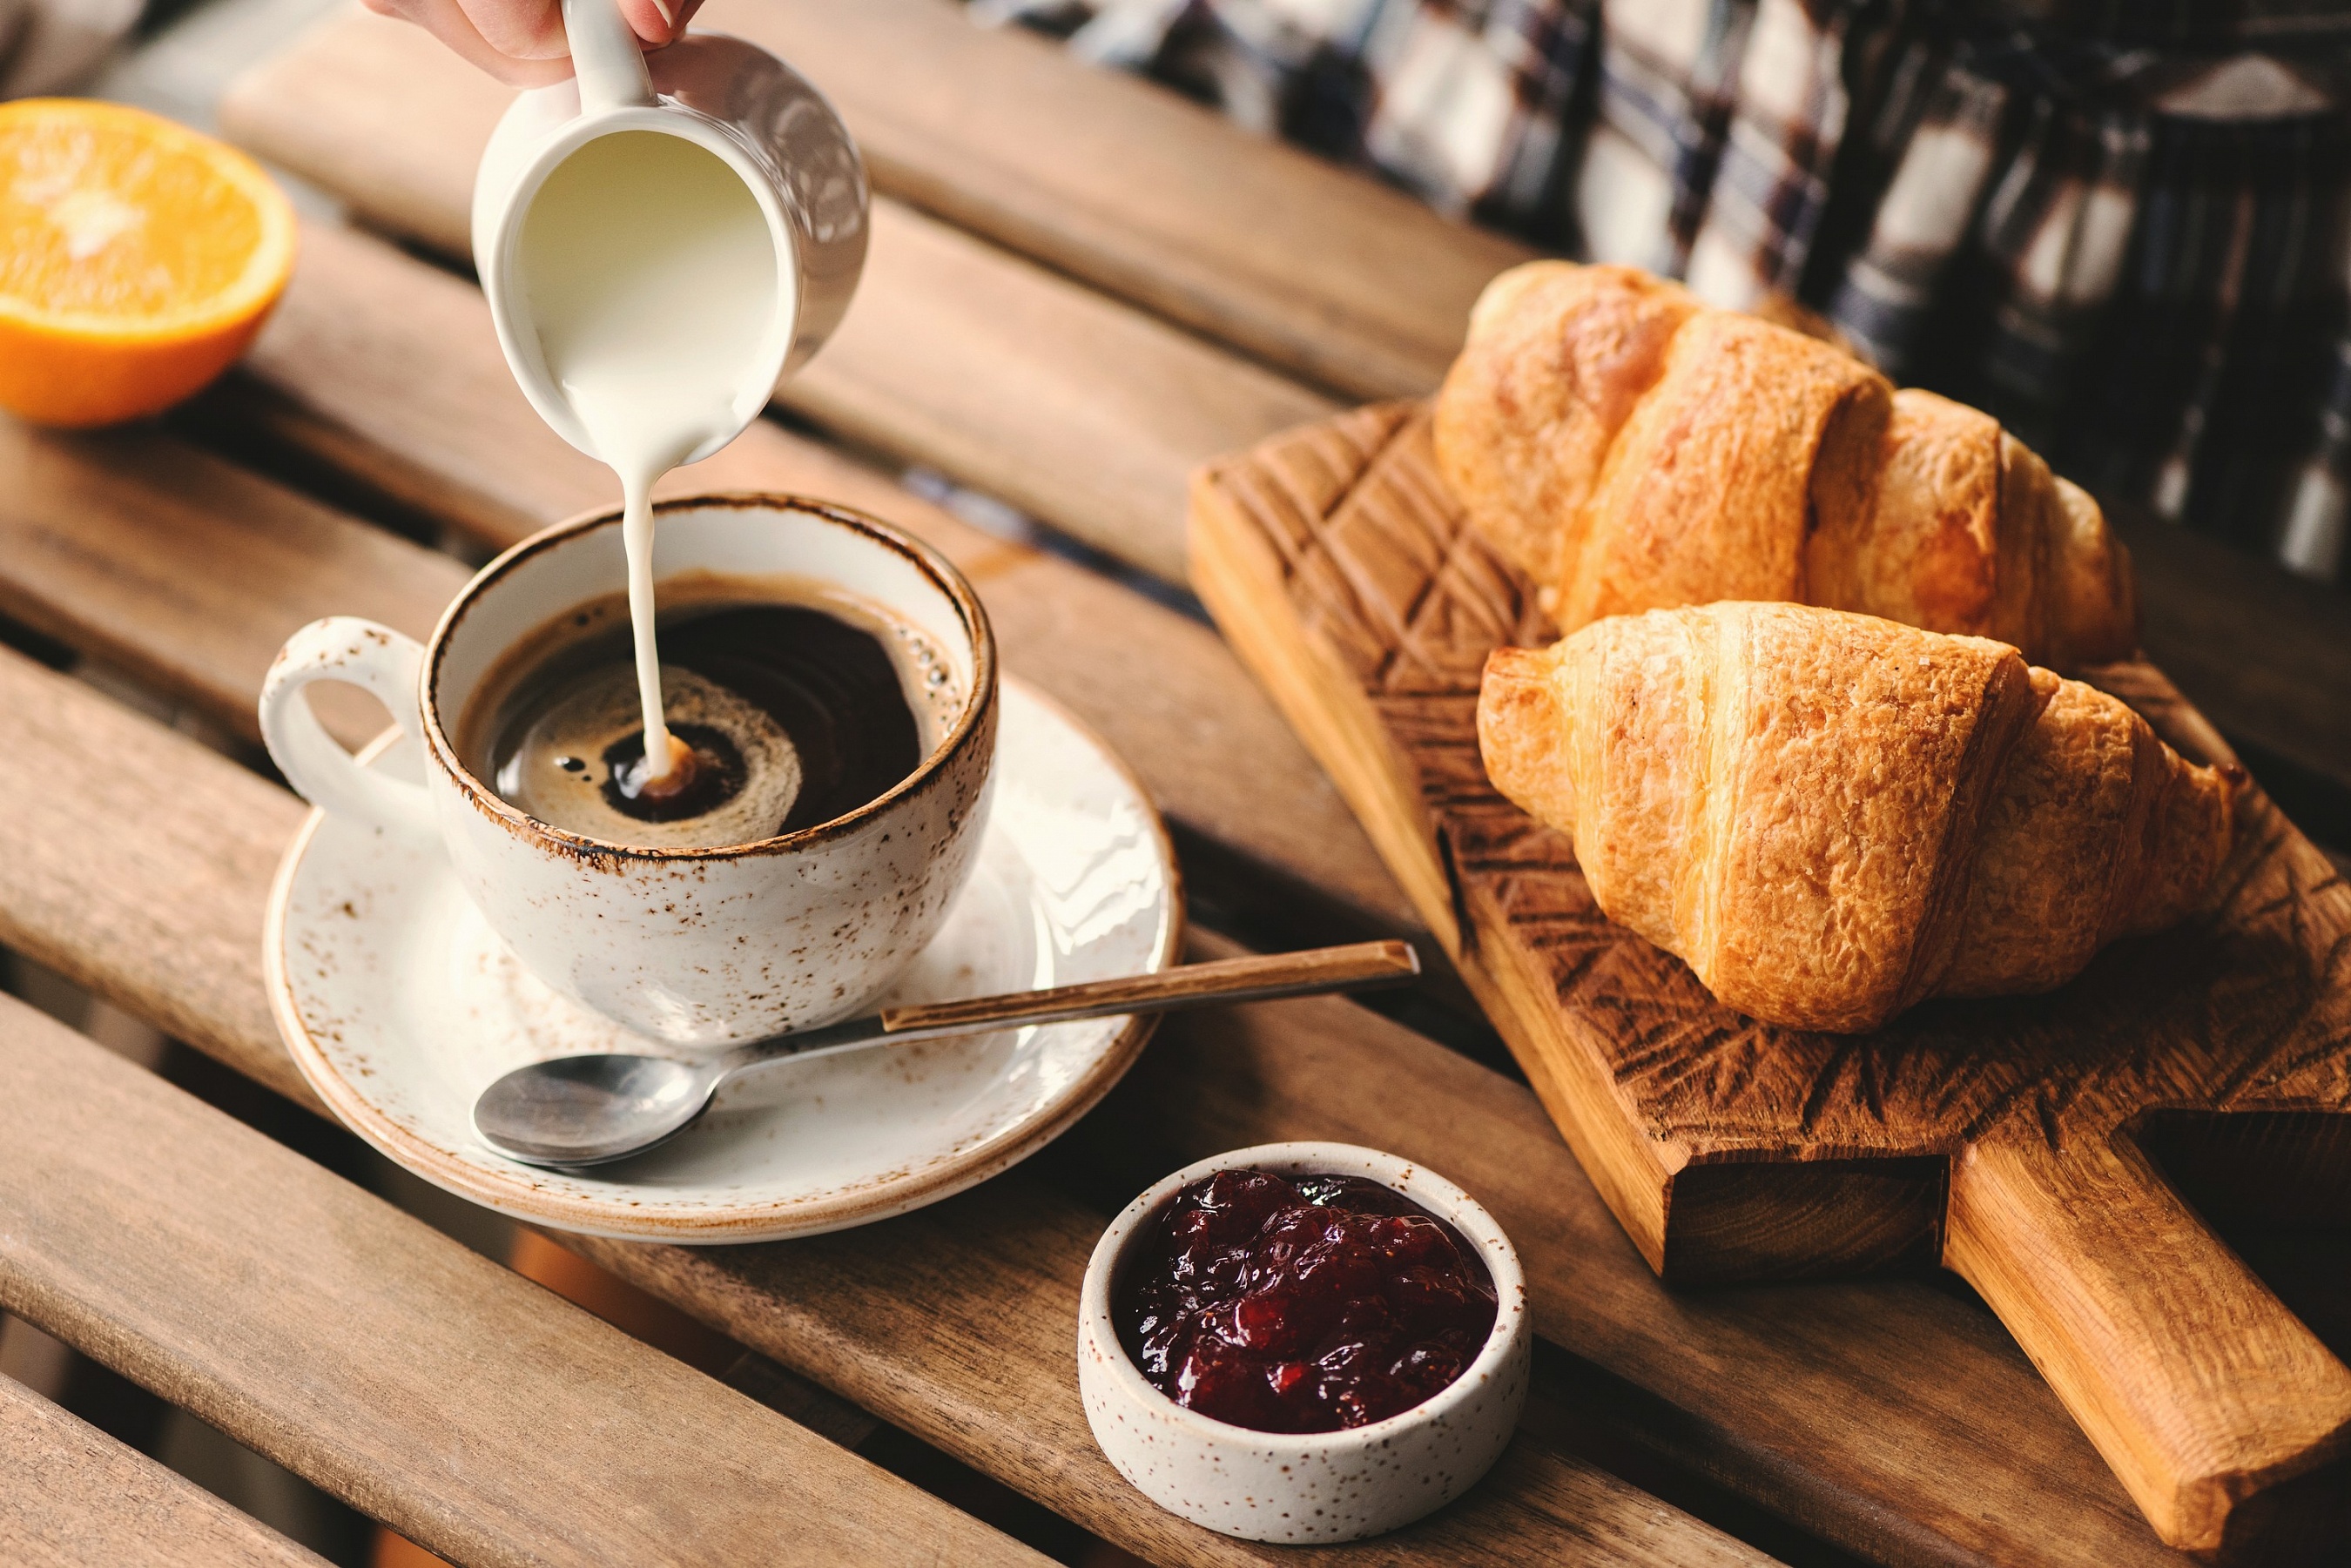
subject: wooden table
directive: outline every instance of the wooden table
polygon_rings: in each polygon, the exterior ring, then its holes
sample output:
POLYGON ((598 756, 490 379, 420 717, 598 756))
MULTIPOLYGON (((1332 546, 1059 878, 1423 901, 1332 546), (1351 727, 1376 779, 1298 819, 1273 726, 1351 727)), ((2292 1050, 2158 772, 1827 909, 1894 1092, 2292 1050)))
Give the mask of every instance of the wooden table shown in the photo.
MULTIPOLYGON (((1261 1005, 1169 1023, 1125 1085, 1047 1156, 932 1210, 814 1241, 706 1250, 558 1239, 777 1364, 727 1385, 664 1355, 23 1006, 0 998, 0 1303, 454 1563, 1043 1562, 1034 1550, 872 1462, 877 1424, 960 1460, 1119 1547, 1157 1563, 1261 1563, 1291 1554, 1215 1538, 1157 1511, 1115 1476, 1085 1431, 1070 1347, 1080 1270, 1106 1215, 1148 1181, 1196 1155, 1270 1138, 1344 1137, 1426 1160, 1489 1204, 1524 1253, 1544 1344, 1525 1428, 1491 1479, 1417 1528, 1318 1562, 2144 1565, 2175 1563, 1988 1312, 1933 1277, 1668 1293, 1639 1260, 1522 1083, 1384 1015, 1339 1000, 1261 1005)), ((1197 462, 1361 398, 1424 390, 1442 372, 1477 287, 1518 251, 1023 36, 974 30, 948 0, 715 0, 703 21, 777 47, 836 98, 867 148, 881 194, 866 286, 841 337, 785 394, 786 411, 672 486, 800 490, 873 509, 935 540, 979 586, 1011 668, 1069 704, 1133 762, 1171 820, 1205 925, 1196 950, 1417 931, 1406 901, 1303 748, 1204 622, 1135 588, 1136 574, 1181 585, 1185 477, 1197 462), (1009 500, 1126 571, 1123 579, 982 532, 894 482, 910 463, 1009 500)), ((207 716, 230 740, 209 747, 29 657, 0 649, 0 940, 299 1104, 316 1108, 270 1024, 258 962, 265 888, 303 808, 253 766, 258 681, 282 636, 318 613, 355 612, 422 634, 481 553, 611 497, 610 477, 544 428, 508 379, 463 259, 470 172, 505 95, 413 30, 351 14, 298 43, 240 83, 224 114, 231 136, 348 204, 353 226, 310 225, 296 285, 244 371, 162 426, 68 438, 0 424, 0 612, 99 668, 207 716)), ((2137 527, 2150 650, 2322 841, 2351 842, 2351 617, 2342 601, 2179 533, 2137 527)), ((0 1383, 0 1460, 37 1485, 0 1487, 0 1559, 158 1561, 159 1521, 183 1561, 312 1560, 89 1428, 0 1383)), ((2339 1352, 2351 1314, 2341 1249, 2232 1237, 2339 1352)), ((1458 1042, 1479 1038, 1442 975, 1407 1017, 1458 1042)), ((381 722, 361 704, 332 716, 352 740, 381 722)))

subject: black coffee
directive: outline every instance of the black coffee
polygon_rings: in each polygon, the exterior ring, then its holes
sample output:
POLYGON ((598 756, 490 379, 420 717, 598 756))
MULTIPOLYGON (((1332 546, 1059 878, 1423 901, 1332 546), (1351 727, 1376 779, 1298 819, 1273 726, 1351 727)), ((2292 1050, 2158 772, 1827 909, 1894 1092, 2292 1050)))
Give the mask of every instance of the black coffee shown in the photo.
POLYGON ((604 841, 643 846, 717 848, 795 831, 841 817, 890 789, 917 768, 935 733, 944 730, 950 694, 945 666, 922 636, 879 615, 854 618, 807 603, 718 601, 664 610, 658 622, 664 706, 673 732, 695 752, 688 783, 661 797, 643 789, 643 737, 625 601, 586 606, 527 642, 512 674, 494 674, 467 713, 461 749, 502 798, 538 820, 604 841))

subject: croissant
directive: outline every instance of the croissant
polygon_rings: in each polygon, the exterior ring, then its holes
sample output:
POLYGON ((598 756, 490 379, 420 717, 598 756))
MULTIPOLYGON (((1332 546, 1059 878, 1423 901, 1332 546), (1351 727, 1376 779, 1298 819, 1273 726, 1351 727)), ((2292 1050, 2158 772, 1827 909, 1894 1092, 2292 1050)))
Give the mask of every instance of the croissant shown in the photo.
POLYGON ((1789 604, 1729 602, 1603 620, 1543 650, 1499 649, 1486 664, 1478 714, 1481 754, 1496 789, 1536 818, 1570 834, 1593 897, 1608 916, 1684 959, 1719 999, 1762 1021, 1840 1032, 1872 1030, 1923 998, 2036 993, 2064 983, 2109 941, 2173 925, 2197 907, 2229 850, 2231 788, 2222 771, 2186 762, 2120 700, 2026 664, 2014 648, 1986 639, 1930 633, 1868 616, 1789 604))
POLYGON ((1536 262, 1505 272, 1487 287, 1435 409, 1434 441, 1441 475, 1477 531, 1536 585, 1544 609, 1568 632, 1604 616, 1722 600, 1785 600, 1883 616, 1934 631, 1991 637, 2020 648, 2031 661, 2066 669, 2127 657, 2137 645, 2137 612, 2127 555, 2095 503, 1985 415, 1926 392, 1902 391, 1836 347, 1740 313, 1708 308, 1683 288, 1628 267, 1536 262))

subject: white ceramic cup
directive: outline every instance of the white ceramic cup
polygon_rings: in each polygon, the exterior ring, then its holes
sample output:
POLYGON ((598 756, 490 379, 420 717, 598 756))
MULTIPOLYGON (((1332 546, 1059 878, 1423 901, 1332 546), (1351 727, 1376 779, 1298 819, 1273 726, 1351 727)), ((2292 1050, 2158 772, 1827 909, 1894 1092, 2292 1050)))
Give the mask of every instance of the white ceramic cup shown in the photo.
POLYGON ((1532 1337, 1524 1278, 1515 1249, 1489 1214, 1457 1185, 1398 1156, 1341 1143, 1293 1142, 1244 1148, 1197 1162, 1165 1177, 1133 1201, 1107 1228, 1089 1260, 1079 1307, 1078 1359, 1081 1399, 1099 1446, 1121 1473, 1161 1507, 1222 1534, 1288 1544, 1355 1541, 1403 1527, 1460 1495, 1498 1461, 1514 1432, 1529 1387, 1532 1337), (1497 1291, 1499 1309, 1493 1333, 1460 1378, 1419 1406, 1363 1427, 1316 1434, 1268 1434, 1231 1425, 1180 1406, 1147 1381, 1120 1342, 1112 1301, 1125 1254, 1140 1231, 1183 1187, 1222 1170, 1246 1168, 1280 1175, 1339 1174, 1365 1177, 1398 1192, 1448 1223, 1479 1250, 1497 1291))
POLYGON ((842 1017, 875 998, 935 936, 975 858, 985 818, 997 732, 998 675, 992 632, 969 583, 936 551, 882 521, 828 505, 786 497, 731 494, 662 503, 653 564, 657 580, 691 570, 737 578, 795 577, 840 588, 914 628, 939 652, 964 696, 960 712, 911 776, 871 802, 831 821, 753 843, 714 849, 634 848, 604 842, 537 821, 500 798, 462 762, 452 737, 474 694, 510 650, 563 613, 625 589, 625 565, 617 512, 575 518, 522 542, 489 564, 455 599, 426 643, 364 620, 339 616, 310 623, 289 639, 267 675, 259 709, 269 754, 296 789, 321 810, 366 821, 382 832, 437 836, 466 893, 531 973, 558 991, 638 1031, 681 1047, 721 1047, 842 1017), (425 759, 421 786, 360 765, 325 732, 301 693, 318 680, 352 682, 378 696, 425 759))

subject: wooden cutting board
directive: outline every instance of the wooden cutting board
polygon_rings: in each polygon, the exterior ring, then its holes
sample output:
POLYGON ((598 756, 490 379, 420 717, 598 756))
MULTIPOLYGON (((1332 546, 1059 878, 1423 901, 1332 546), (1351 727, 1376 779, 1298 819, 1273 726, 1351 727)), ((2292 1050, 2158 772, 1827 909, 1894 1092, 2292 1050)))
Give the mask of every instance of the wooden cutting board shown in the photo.
MULTIPOLYGON (((1552 640, 1526 585, 1467 528, 1437 476, 1423 406, 1371 406, 1279 437, 1195 476, 1191 524, 1192 582, 1225 632, 1328 769, 1510 1046, 1567 1139, 1652 1266, 1676 1283, 1773 1278, 1944 1264, 1962 1275, 2001 1315, 2168 1543, 2208 1555, 2275 1563, 2291 1541, 2329 1542, 2340 1562, 2351 1532, 2351 1373, 2259 1281, 2161 1175, 2147 1150, 2210 1176, 2199 1197, 2328 1225, 2351 1225, 2351 888, 2256 789, 2240 795, 2240 845, 2207 911, 2180 929, 2112 947, 2071 985, 2043 998, 1923 1005, 1874 1037, 1835 1037, 1761 1025, 1717 1003, 1680 961, 1606 920, 1590 898, 1567 841, 1500 799, 1484 777, 1473 725, 1480 670, 1492 648, 1552 640)), ((2225 743, 2151 665, 2098 671, 2097 683, 2133 703, 2175 747, 2205 761, 2232 761, 2225 743)))

